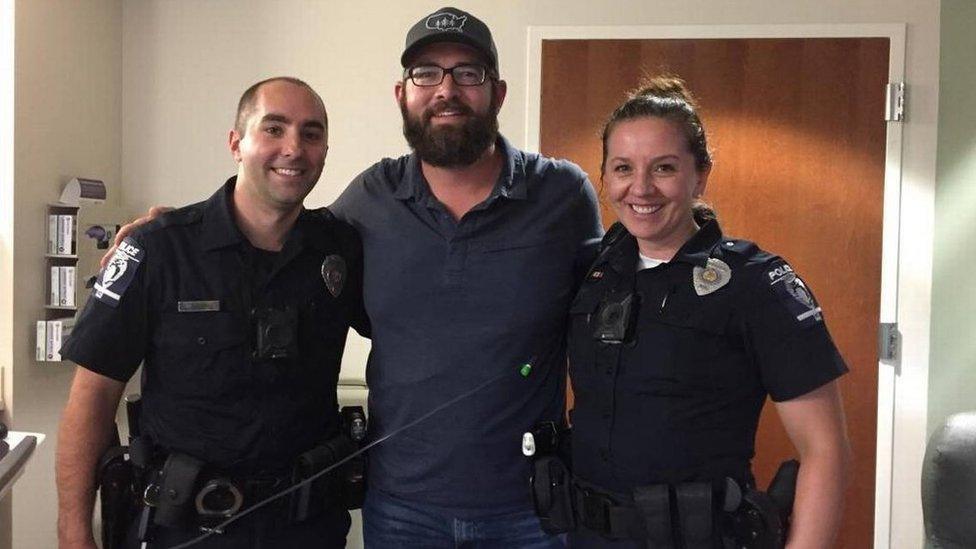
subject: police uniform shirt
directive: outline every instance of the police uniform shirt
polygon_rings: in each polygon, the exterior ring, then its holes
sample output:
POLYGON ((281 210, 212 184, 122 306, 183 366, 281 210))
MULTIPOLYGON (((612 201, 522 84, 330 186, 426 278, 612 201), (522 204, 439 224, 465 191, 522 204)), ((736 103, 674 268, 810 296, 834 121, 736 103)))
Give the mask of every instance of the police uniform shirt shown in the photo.
POLYGON ((208 200, 170 212, 136 230, 102 272, 62 354, 85 368, 120 381, 128 380, 144 360, 141 430, 163 449, 186 452, 215 465, 245 471, 290 467, 297 455, 336 433, 338 428, 336 388, 341 357, 349 325, 366 335, 369 327, 361 304, 361 251, 356 231, 324 210, 301 212, 280 253, 263 253, 253 247, 237 228, 229 205, 236 179, 232 178, 208 200), (256 331, 250 310, 287 306, 297 311, 298 358, 253 359, 256 331))
POLYGON ((796 398, 842 375, 847 369, 832 341, 813 296, 784 260, 761 250, 751 242, 724 238, 716 221, 705 224, 668 263, 637 271, 637 241, 627 233, 602 254, 587 276, 571 310, 570 372, 575 393, 573 456, 575 472, 581 478, 610 490, 628 493, 634 486, 731 477, 747 483, 759 415, 767 393, 775 402, 796 398), (594 334, 605 303, 634 292, 636 301, 631 329, 621 344, 600 343, 594 334))

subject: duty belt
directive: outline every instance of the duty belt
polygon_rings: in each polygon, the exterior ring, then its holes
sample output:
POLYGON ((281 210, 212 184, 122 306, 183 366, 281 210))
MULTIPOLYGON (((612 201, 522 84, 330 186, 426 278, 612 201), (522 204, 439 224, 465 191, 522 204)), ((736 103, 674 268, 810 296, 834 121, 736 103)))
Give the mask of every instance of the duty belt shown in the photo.
MULTIPOLYGON (((153 521, 157 525, 175 527, 193 525, 208 530, 241 511, 276 493, 293 483, 292 473, 260 474, 244 477, 224 474, 205 466, 202 462, 185 454, 173 453, 167 458, 166 463, 161 469, 150 473, 150 481, 144 495, 146 505, 155 509, 153 521)), ((284 524, 301 521, 322 511, 324 507, 310 506, 297 510, 293 504, 294 498, 284 498, 274 502, 261 512, 271 520, 284 524)), ((306 498, 314 501, 325 502, 325 484, 313 483, 307 486, 312 496, 306 498)))
POLYGON ((582 526, 599 533, 605 537, 612 539, 644 539, 644 528, 640 512, 632 503, 628 505, 610 494, 601 492, 592 487, 581 486, 577 481, 574 492, 577 518, 582 526))
POLYGON ((574 483, 576 515, 581 525, 610 539, 635 539, 646 540, 655 548, 668 549, 676 546, 673 533, 679 533, 686 549, 712 549, 716 536, 716 526, 720 527, 718 533, 722 534, 721 522, 717 520, 716 511, 730 511, 738 506, 741 500, 741 492, 737 484, 729 478, 725 484, 709 482, 688 482, 677 484, 656 484, 635 488, 632 496, 611 493, 578 479, 574 483))

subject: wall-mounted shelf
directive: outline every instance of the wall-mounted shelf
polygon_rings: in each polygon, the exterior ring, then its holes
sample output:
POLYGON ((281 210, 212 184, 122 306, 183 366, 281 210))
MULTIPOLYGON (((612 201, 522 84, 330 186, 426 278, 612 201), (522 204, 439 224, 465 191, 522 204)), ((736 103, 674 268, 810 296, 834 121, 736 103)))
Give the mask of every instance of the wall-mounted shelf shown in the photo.
POLYGON ((56 203, 47 204, 47 249, 44 255, 47 267, 46 272, 48 277, 47 294, 43 308, 43 316, 36 324, 35 359, 40 362, 60 362, 60 346, 65 336, 70 332, 77 306, 78 219, 79 206, 56 203))

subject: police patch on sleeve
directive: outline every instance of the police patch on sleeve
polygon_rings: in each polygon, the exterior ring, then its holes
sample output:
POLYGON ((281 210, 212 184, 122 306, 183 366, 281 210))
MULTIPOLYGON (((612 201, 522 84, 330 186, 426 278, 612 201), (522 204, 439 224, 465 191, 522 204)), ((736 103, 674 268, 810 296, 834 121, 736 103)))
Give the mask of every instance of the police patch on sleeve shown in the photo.
POLYGON ((767 279, 772 289, 797 322, 822 322, 821 308, 816 302, 812 294, 800 278, 796 275, 791 266, 784 262, 767 271, 767 279))
POLYGON ((94 285, 93 294, 94 298, 112 307, 117 307, 126 290, 134 278, 135 274, 145 255, 145 251, 137 242, 130 238, 126 238, 119 246, 109 262, 102 270, 94 285))

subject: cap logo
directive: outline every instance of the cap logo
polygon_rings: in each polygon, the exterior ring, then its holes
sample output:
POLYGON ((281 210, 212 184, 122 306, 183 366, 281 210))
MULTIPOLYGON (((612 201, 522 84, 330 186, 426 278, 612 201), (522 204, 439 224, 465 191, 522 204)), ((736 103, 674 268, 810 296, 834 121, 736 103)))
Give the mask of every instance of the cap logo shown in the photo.
POLYGON ((432 30, 462 32, 467 16, 460 16, 447 12, 441 12, 428 17, 425 23, 426 28, 432 30))

